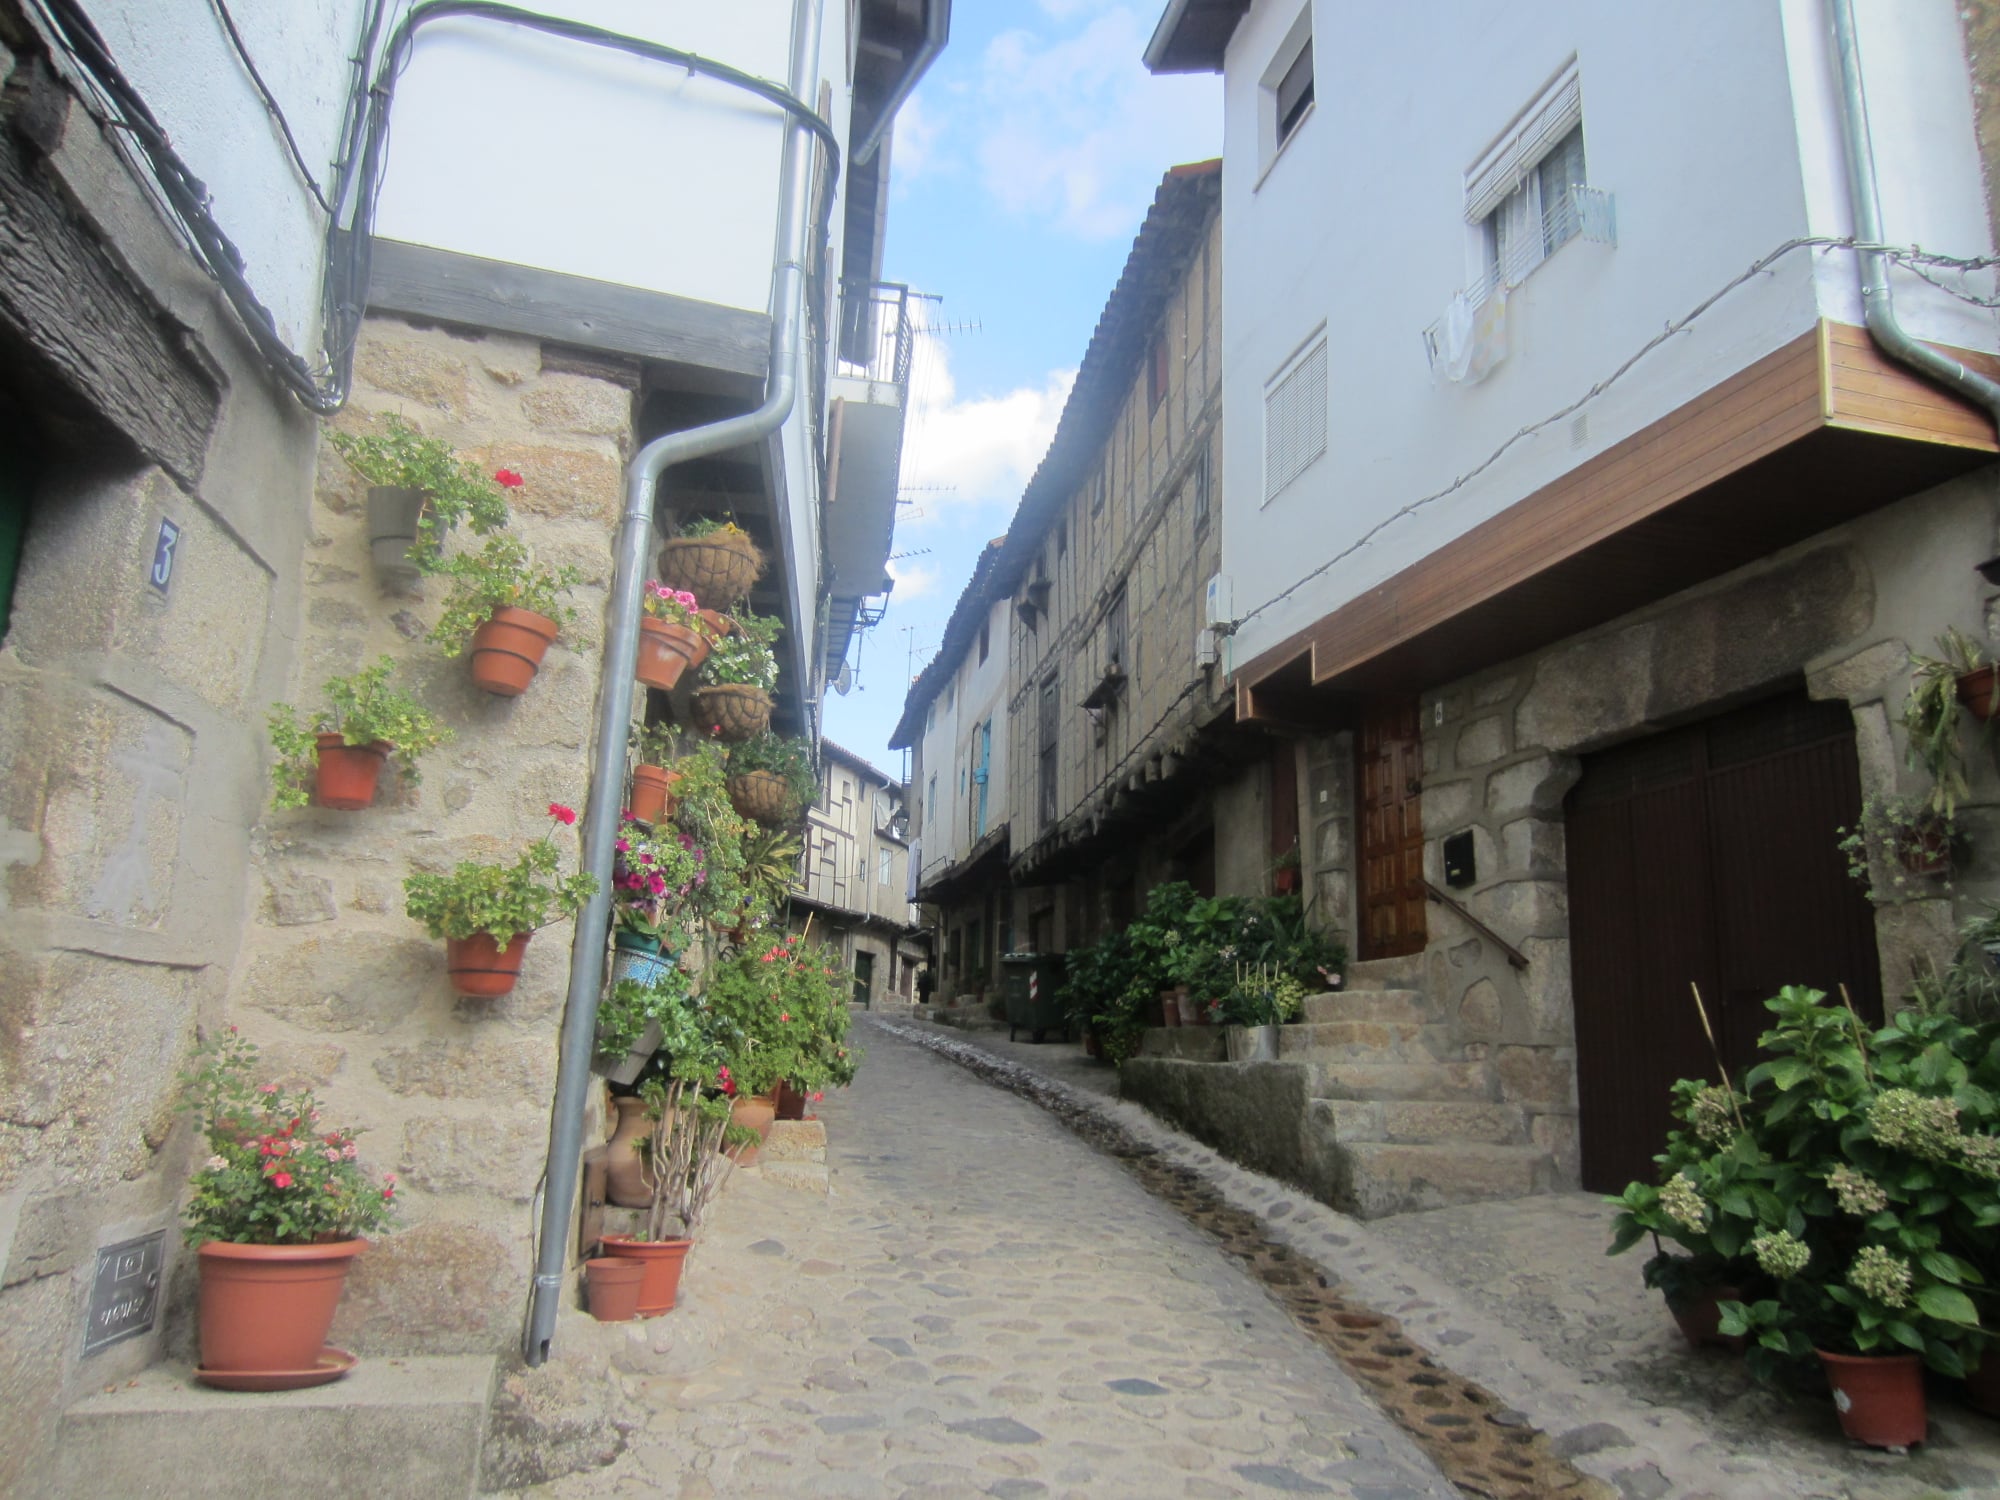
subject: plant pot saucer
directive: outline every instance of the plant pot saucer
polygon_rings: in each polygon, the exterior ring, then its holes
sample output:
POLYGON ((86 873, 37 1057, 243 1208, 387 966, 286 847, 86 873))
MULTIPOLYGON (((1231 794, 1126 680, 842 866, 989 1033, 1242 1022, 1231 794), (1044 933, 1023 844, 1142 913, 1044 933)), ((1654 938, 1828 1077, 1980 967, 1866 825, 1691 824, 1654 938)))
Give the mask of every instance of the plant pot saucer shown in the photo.
POLYGON ((195 1379, 204 1384, 221 1389, 246 1392, 268 1392, 301 1389, 330 1383, 341 1378, 359 1362, 356 1355, 329 1345, 323 1347, 313 1367, 297 1371, 212 1371, 197 1367, 192 1371, 195 1379))

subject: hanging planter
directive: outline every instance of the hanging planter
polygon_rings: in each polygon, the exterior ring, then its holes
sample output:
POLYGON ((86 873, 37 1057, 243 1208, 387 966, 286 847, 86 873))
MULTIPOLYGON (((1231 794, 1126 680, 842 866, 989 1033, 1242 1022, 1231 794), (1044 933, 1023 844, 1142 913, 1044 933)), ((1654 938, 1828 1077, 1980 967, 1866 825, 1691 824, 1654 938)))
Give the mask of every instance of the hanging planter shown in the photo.
POLYGON ((764 689, 738 684, 721 684, 698 688, 693 695, 693 710, 696 726, 727 742, 735 743, 750 739, 768 729, 772 707, 770 695, 764 689))
POLYGON ((654 1317, 669 1311, 674 1307, 685 1258, 692 1243, 688 1238, 649 1241, 623 1236, 605 1236, 601 1246, 610 1257, 636 1260, 644 1266, 636 1310, 641 1317, 654 1317))
POLYGON ((516 697, 524 693, 534 679, 546 653, 558 633, 558 621, 548 616, 525 609, 501 606, 476 630, 471 641, 471 674, 474 685, 497 696, 516 697))
POLYGON ((1955 679, 1956 698, 1980 721, 1990 721, 2000 709, 2000 668, 1990 664, 1955 679))
POLYGON ((640 765, 633 770, 628 808, 633 819, 652 827, 667 821, 672 817, 675 809, 674 785, 682 778, 682 772, 655 765, 640 765))
POLYGON ((588 1308, 593 1319, 605 1322, 629 1321, 638 1316, 647 1266, 643 1260, 613 1255, 589 1259, 585 1263, 586 1293, 588 1308))
POLYGON ((348 745, 340 733, 320 733, 317 738, 314 802, 318 806, 345 811, 363 810, 373 805, 381 772, 394 745, 384 740, 361 745, 348 745))
POLYGON ((464 939, 446 938, 447 966, 454 989, 459 995, 470 998, 496 998, 510 993, 516 986, 531 933, 516 933, 503 948, 490 934, 476 933, 464 939))
POLYGON ((709 655, 712 642, 697 629, 645 616, 641 621, 641 634, 635 672, 637 680, 649 687, 669 692, 677 685, 686 671, 699 668, 709 655))
POLYGON ((1818 1356, 1825 1368, 1842 1431, 1851 1439, 1875 1447, 1905 1448, 1925 1440, 1928 1431, 1921 1356, 1914 1354, 1882 1356, 1844 1355, 1817 1350, 1818 1356))
POLYGON ((787 821, 792 810, 790 791, 784 778, 770 771, 756 770, 742 774, 729 776, 726 784, 730 803, 739 814, 762 824, 777 825, 787 821))
POLYGON ((371 560, 379 580, 398 589, 407 589, 421 577, 422 571, 411 555, 419 540, 420 524, 430 506, 430 491, 419 488, 396 486, 370 486, 366 499, 366 519, 371 560))
POLYGON ((701 598, 730 604, 745 597, 765 567, 762 555, 748 534, 729 524, 696 535, 685 535, 666 542, 658 558, 660 579, 670 587, 690 592, 701 598))

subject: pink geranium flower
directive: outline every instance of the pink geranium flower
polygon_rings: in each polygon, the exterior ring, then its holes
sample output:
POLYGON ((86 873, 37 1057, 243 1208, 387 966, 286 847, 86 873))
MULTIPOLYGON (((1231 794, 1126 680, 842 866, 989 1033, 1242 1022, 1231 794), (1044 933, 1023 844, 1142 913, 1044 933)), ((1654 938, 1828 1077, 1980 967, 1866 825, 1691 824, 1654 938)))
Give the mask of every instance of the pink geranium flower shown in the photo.
POLYGON ((494 480, 504 488, 511 489, 523 486, 525 481, 522 475, 509 469, 501 468, 494 473, 494 480))
POLYGON ((561 804, 552 802, 548 808, 549 815, 556 820, 566 825, 572 825, 576 822, 577 816, 576 812, 571 808, 561 804))

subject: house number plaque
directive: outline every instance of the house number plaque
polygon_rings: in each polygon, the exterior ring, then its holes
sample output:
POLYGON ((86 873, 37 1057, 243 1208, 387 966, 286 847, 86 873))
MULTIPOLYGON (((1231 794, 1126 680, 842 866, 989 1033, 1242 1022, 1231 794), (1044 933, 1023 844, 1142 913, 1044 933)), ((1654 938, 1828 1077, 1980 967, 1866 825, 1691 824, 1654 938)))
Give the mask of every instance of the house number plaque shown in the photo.
POLYGON ((155 1325, 158 1309, 165 1231, 161 1229, 141 1237, 99 1250, 89 1305, 84 1354, 89 1356, 115 1343, 149 1332, 155 1325))

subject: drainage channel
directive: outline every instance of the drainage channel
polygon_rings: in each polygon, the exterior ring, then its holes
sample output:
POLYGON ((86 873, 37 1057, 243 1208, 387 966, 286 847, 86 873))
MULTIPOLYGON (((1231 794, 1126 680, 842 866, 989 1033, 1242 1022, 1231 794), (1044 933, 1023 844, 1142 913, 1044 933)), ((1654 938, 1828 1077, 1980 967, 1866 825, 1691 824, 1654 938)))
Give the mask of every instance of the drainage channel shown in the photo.
POLYGON ((1307 1335, 1319 1343, 1424 1450, 1448 1480, 1465 1495, 1483 1500, 1582 1500, 1616 1493, 1605 1482, 1580 1472, 1552 1450, 1547 1436, 1490 1392, 1437 1363, 1405 1335, 1398 1320, 1344 1295, 1319 1267, 1272 1237, 1258 1217, 1232 1206, 1194 1170, 1165 1159, 1160 1151, 1026 1069, 969 1045, 880 1017, 871 1017, 874 1026, 925 1048, 1048 1111, 1079 1137, 1117 1159, 1152 1193, 1216 1239, 1224 1253, 1238 1260, 1307 1335))

